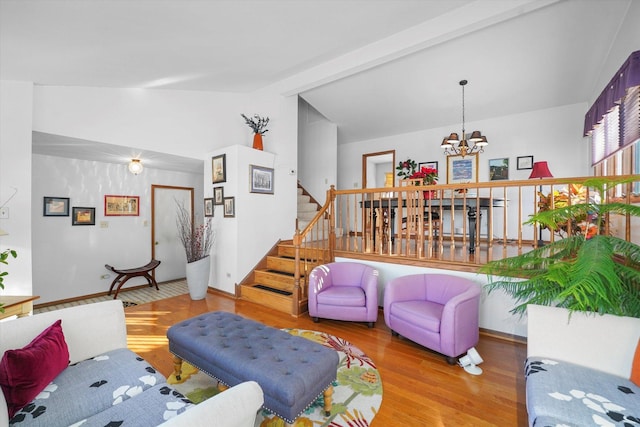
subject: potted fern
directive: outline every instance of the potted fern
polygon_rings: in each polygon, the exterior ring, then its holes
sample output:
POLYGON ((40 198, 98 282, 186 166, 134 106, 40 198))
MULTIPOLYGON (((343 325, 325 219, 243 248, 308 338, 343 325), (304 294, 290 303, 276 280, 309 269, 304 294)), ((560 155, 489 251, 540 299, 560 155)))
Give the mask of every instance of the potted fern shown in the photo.
MULTIPOLYGON (((629 215, 640 218, 640 206, 616 202, 600 203, 597 196, 571 205, 542 211, 531 217, 525 224, 537 223, 552 230, 556 230, 568 222, 578 222, 577 218, 590 218, 593 223, 584 228, 587 232, 579 232, 517 256, 490 262, 481 267, 481 271, 490 275, 489 292, 500 289, 515 299, 517 304, 510 312, 517 314, 525 314, 527 304, 565 307, 569 312, 582 311, 633 317, 640 317, 640 246, 620 238, 602 233, 604 221, 611 214, 629 215)), ((588 180, 583 184, 602 197, 617 185, 638 181, 638 175, 624 179, 594 178, 588 180)))

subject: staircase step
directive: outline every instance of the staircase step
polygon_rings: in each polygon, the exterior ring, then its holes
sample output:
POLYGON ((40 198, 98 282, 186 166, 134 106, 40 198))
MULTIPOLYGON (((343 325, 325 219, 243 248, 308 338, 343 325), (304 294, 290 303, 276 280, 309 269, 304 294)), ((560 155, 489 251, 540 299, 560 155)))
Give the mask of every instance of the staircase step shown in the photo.
POLYGON ((304 204, 298 204, 297 207, 297 212, 315 212, 318 210, 318 206, 316 204, 312 203, 306 203, 304 204))
POLYGON ((240 298, 249 301, 265 306, 278 311, 291 314, 292 310, 292 301, 293 299, 291 295, 284 295, 264 289, 259 288, 253 285, 244 285, 240 287, 241 289, 241 293, 240 298))
POLYGON ((299 220, 311 221, 316 215, 317 213, 317 211, 298 211, 298 215, 297 216, 299 220))
POLYGON ((309 195, 298 194, 297 199, 297 203, 300 204, 305 204, 310 203, 310 201, 311 199, 309 195))
MULTIPOLYGON (((313 261, 319 258, 327 259, 329 256, 329 250, 320 250, 312 248, 300 248, 300 258, 310 260, 308 261, 313 261)), ((295 260, 295 247, 292 245, 278 245, 278 256, 294 258, 295 260)))
POLYGON ((276 271, 269 270, 265 270, 257 269, 255 272, 255 282, 260 284, 286 291, 292 291, 294 286, 294 279, 293 274, 289 274, 276 271))
POLYGON ((295 274, 295 258, 285 257, 267 256, 267 269, 286 273, 291 274, 295 274))

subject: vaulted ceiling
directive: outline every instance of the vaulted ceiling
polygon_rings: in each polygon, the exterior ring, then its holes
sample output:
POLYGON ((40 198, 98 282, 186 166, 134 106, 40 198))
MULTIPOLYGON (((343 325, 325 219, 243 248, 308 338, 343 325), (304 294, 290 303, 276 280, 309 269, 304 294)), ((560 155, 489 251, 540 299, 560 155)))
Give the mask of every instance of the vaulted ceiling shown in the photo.
POLYGON ((38 85, 63 85, 131 88, 149 88, 248 93, 271 85, 284 95, 299 94, 318 111, 339 126, 339 144, 461 123, 461 79, 470 81, 465 89, 467 122, 591 100, 597 85, 603 80, 603 63, 633 0, 301 0, 0 0, 0 79, 31 81, 38 85))

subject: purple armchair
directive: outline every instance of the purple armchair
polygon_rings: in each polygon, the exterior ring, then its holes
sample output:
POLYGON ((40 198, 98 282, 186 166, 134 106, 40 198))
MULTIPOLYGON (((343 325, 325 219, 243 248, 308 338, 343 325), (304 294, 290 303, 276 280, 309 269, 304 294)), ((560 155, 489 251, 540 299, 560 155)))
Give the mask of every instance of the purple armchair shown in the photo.
POLYGON ((385 288, 384 299, 384 314, 385 322, 395 336, 401 335, 423 346, 445 355, 449 364, 454 364, 458 356, 463 354, 470 348, 476 345, 479 339, 479 305, 481 286, 472 281, 464 278, 442 274, 418 274, 399 277, 390 281, 385 288))
POLYGON ((378 291, 377 286, 378 272, 373 268, 364 264, 352 262, 338 262, 321 265, 314 268, 309 277, 308 307, 310 315, 315 323, 321 318, 349 321, 360 321, 367 322, 370 328, 374 326, 378 315, 378 291))

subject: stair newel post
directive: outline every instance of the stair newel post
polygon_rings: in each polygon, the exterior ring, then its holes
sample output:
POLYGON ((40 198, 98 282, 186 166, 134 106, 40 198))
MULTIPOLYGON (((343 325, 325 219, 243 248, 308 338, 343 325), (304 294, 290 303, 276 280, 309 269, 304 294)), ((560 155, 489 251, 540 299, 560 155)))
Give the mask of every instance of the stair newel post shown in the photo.
POLYGON ((294 281, 293 297, 292 302, 293 306, 292 313, 295 313, 296 316, 300 315, 300 311, 299 302, 301 297, 300 274, 300 255, 301 237, 297 219, 296 220, 296 229, 295 234, 293 238, 293 242, 295 254, 294 281))
POLYGON ((336 219, 335 212, 335 185, 331 185, 329 190, 327 192, 327 199, 330 203, 329 216, 329 252, 330 262, 333 262, 334 258, 334 252, 336 244, 335 225, 336 227, 335 220, 336 219))

